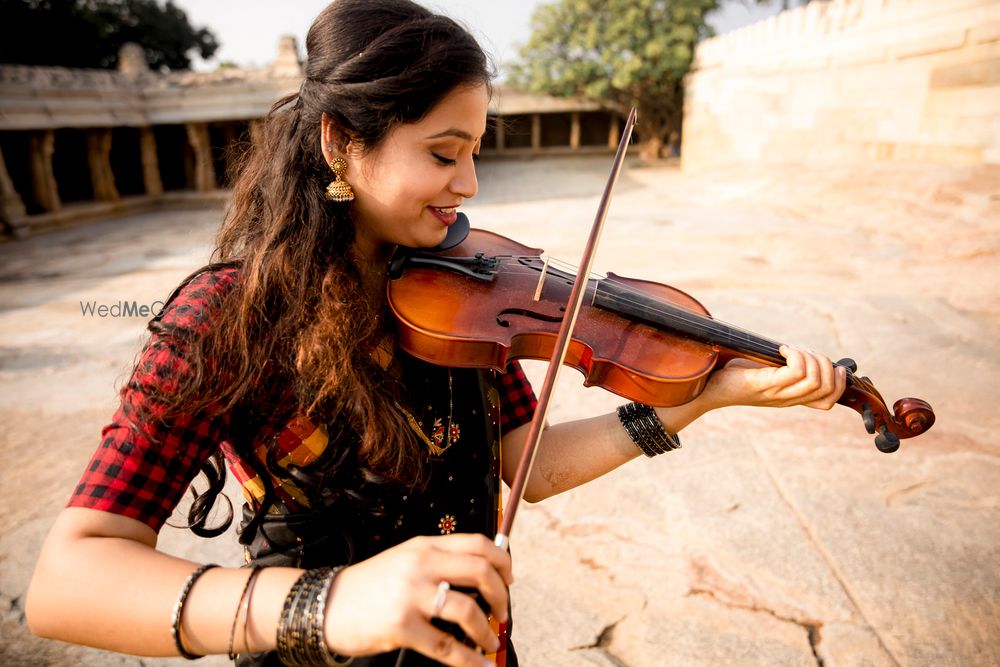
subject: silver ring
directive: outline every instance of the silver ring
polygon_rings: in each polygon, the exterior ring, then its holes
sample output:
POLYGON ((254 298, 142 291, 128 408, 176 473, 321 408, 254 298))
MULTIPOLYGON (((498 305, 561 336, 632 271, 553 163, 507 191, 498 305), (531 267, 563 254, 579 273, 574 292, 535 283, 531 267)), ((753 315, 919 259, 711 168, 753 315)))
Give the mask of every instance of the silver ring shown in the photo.
POLYGON ((447 594, 450 589, 450 584, 446 581, 441 581, 438 586, 433 605, 433 617, 439 617, 445 604, 447 594))

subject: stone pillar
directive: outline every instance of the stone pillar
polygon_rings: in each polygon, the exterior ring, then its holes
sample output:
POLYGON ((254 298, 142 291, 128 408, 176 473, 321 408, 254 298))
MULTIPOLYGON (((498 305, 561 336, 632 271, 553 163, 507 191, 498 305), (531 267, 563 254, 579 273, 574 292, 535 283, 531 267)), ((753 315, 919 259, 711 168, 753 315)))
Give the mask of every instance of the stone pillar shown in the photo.
POLYGON ((571 119, 570 146, 571 150, 579 150, 580 146, 580 116, 579 112, 571 112, 571 119))
POLYGON ((541 151, 541 119, 540 114, 536 113, 532 115, 532 129, 531 134, 532 150, 535 154, 541 151))
POLYGON ((149 69, 144 50, 141 45, 133 42, 127 42, 120 47, 119 52, 118 71, 133 79, 137 78, 149 73, 149 69))
POLYGON ((57 185, 53 170, 52 157, 54 153, 54 130, 45 130, 31 135, 29 140, 30 154, 30 167, 32 178, 33 197, 40 207, 47 212, 54 212, 60 210, 61 206, 57 185))
POLYGON ((2 151, 0 149, 0 218, 9 222, 26 216, 26 209, 20 196, 17 192, 10 177, 6 167, 2 151))
POLYGON ((502 153, 506 150, 505 131, 505 125, 503 116, 498 115, 496 118, 495 132, 496 140, 496 149, 498 153, 502 153))
POLYGON ((224 147, 223 152, 225 168, 225 172, 223 180, 224 185, 231 188, 236 176, 235 169, 237 165, 239 155, 238 144, 240 138, 236 126, 231 123, 227 123, 223 126, 224 140, 224 147))
POLYGON ((186 127, 188 139, 194 154, 194 188, 200 192, 207 192, 216 189, 215 171, 212 159, 208 127, 207 123, 187 123, 186 127))
POLYGON ((140 127, 140 145, 144 184, 146 194, 152 196, 158 196, 163 194, 163 186, 158 161, 157 145, 153 128, 149 126, 140 127))
POLYGON ((608 147, 612 150, 616 150, 620 141, 621 130, 619 117, 613 112, 610 117, 610 122, 608 138, 608 147))
POLYGON ((86 130, 87 155, 94 201, 118 201, 120 197, 115 184, 115 180, 110 161, 110 154, 112 143, 112 131, 108 128, 86 130))

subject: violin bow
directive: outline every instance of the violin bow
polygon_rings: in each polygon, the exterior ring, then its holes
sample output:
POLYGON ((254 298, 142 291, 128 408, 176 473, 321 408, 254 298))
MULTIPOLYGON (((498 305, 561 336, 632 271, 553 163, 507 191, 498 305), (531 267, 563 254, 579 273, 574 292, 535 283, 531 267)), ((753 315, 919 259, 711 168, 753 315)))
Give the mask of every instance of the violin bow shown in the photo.
POLYGON ((584 299, 593 261, 610 203, 612 192, 620 174, 636 118, 636 110, 633 106, 627 119, 612 166, 610 175, 602 195, 591 231, 573 285, 538 400, 534 415, 530 424, 525 445, 521 455, 509 497, 503 513, 503 521, 494 543, 505 550, 509 550, 509 538, 518 506, 523 498, 528 477, 532 468, 555 384, 567 354, 575 324, 584 299))

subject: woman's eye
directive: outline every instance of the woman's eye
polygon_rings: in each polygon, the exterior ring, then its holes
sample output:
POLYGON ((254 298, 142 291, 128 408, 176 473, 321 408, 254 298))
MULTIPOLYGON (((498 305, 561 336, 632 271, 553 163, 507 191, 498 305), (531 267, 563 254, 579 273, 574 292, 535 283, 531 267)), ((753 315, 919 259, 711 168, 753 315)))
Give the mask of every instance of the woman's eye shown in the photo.
POLYGON ((456 161, 448 158, 436 153, 432 152, 433 157, 443 165, 455 165, 456 161))

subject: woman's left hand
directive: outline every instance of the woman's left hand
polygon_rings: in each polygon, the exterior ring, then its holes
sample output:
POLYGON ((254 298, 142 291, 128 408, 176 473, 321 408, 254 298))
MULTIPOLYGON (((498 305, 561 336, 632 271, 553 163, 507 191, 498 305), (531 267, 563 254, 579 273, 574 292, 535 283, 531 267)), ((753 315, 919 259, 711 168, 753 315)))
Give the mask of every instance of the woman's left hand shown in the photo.
POLYGON ((846 386, 846 369, 834 366, 828 357, 800 348, 784 345, 779 350, 786 360, 786 365, 781 367, 763 366, 747 360, 737 359, 713 374, 701 396, 708 409, 737 405, 772 407, 786 407, 800 405, 828 411, 841 396, 846 386))

